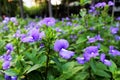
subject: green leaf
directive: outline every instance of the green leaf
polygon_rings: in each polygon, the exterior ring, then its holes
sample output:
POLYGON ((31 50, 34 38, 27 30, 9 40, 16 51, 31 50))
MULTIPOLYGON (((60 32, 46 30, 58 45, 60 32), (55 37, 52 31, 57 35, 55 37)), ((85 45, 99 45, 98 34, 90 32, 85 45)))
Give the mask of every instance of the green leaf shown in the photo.
POLYGON ((111 59, 112 64, 109 68, 109 70, 113 73, 117 70, 117 66, 111 59))
POLYGON ((51 59, 56 63, 56 64, 60 71, 62 69, 62 67, 61 69, 62 65, 58 59, 59 58, 55 57, 51 59))
POLYGON ((109 49, 109 48, 104 45, 100 44, 101 50, 102 52, 106 52, 107 53, 109 49))
POLYGON ((15 76, 19 74, 19 70, 15 69, 7 69, 9 70, 5 70, 4 73, 10 76, 15 76))
POLYGON ((80 36, 78 40, 77 39, 76 44, 79 44, 84 42, 88 39, 84 36, 80 36))
POLYGON ((65 64, 62 66, 63 73, 64 72, 71 70, 73 70, 71 69, 75 66, 75 62, 69 62, 65 64))
POLYGON ((35 70, 36 70, 42 66, 40 64, 36 64, 33 66, 26 72, 27 74, 35 70))
POLYGON ((84 6, 86 4, 91 3, 91 0, 80 0, 80 5, 84 6))
POLYGON ((75 67, 68 71, 63 73, 60 77, 59 77, 54 80, 66 80, 73 76, 74 75, 79 71, 84 68, 82 67, 84 66, 79 66, 75 67))
POLYGON ((104 70, 108 70, 107 67, 107 66, 100 62, 96 63, 96 65, 97 69, 104 70))
POLYGON ((95 70, 97 71, 93 74, 95 74, 102 77, 109 78, 110 78, 110 75, 106 72, 103 70, 95 70))
POLYGON ((91 59, 90 62, 91 69, 94 71, 92 72, 96 72, 97 68, 96 70, 96 65, 94 59, 91 59))
POLYGON ((117 79, 113 79, 116 80, 120 80, 120 78, 115 78, 117 79))
POLYGON ((79 72, 81 73, 77 73, 77 75, 73 76, 72 79, 75 80, 87 80, 87 78, 89 75, 89 73, 87 72, 79 72), (82 76, 82 77, 81 78, 81 76, 82 76))

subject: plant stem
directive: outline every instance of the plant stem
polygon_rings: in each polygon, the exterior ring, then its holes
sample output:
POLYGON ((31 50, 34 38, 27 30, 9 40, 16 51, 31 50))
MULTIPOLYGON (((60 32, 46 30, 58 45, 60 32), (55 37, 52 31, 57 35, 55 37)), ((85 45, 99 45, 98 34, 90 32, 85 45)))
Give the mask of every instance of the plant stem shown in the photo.
POLYGON ((49 56, 50 48, 48 51, 48 54, 45 55, 47 56, 46 65, 45 76, 45 80, 47 80, 48 71, 49 67, 49 56))
MULTIPOLYGON (((19 41, 16 45, 17 45, 17 51, 18 57, 20 55, 19 48, 19 43, 20 45, 19 41)), ((24 68, 24 66, 21 60, 19 62, 22 67, 24 68)))

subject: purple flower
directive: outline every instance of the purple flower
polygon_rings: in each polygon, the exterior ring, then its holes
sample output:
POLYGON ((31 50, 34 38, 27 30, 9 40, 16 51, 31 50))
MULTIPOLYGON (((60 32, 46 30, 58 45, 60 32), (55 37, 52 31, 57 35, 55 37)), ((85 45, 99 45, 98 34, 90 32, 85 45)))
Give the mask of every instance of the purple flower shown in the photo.
POLYGON ((4 76, 5 80, 11 80, 11 76, 5 74, 4 76))
POLYGON ((59 28, 55 28, 55 29, 57 32, 61 32, 63 31, 59 28))
POLYGON ((8 26, 5 25, 3 28, 3 31, 5 31, 9 30, 8 26))
POLYGON ((10 61, 4 61, 4 63, 2 65, 3 69, 5 70, 10 68, 10 61))
POLYGON ((104 63, 105 65, 110 66, 111 66, 111 62, 109 60, 105 59, 105 54, 101 54, 100 57, 100 61, 104 63))
POLYGON ((106 6, 106 2, 102 2, 101 5, 102 7, 106 6))
POLYGON ((21 39, 22 42, 34 42, 33 37, 29 36, 28 37, 22 38, 21 39))
POLYGON ((66 25, 68 26, 72 26, 72 22, 67 22, 66 25))
POLYGON ((39 29, 34 28, 27 33, 29 34, 24 35, 26 34, 22 35, 21 36, 21 41, 24 42, 34 42, 42 39, 45 35, 46 34, 42 31, 43 32, 39 32, 39 29))
POLYGON ((99 8, 103 5, 100 3, 99 3, 95 4, 96 9, 97 8, 99 8))
POLYGON ((40 48, 43 48, 44 46, 45 45, 41 43, 40 46, 40 48))
POLYGON ((11 61, 12 59, 12 58, 11 54, 5 54, 1 57, 5 60, 3 61, 11 61))
POLYGON ((90 28, 88 29, 92 31, 96 29, 94 27, 90 27, 90 28))
POLYGON ((70 18, 68 17, 64 18, 67 20, 70 20, 70 18))
POLYGON ((98 8, 102 8, 107 5, 106 4, 105 2, 103 2, 95 4, 95 7, 98 8))
POLYGON ((86 48, 85 49, 84 54, 83 54, 86 61, 89 61, 90 59, 90 58, 94 57, 94 58, 99 55, 98 51, 98 47, 96 46, 90 46, 86 48))
POLYGON ((109 1, 108 4, 110 6, 114 6, 114 3, 111 1, 109 1))
POLYGON ((34 28, 27 33, 30 33, 30 36, 34 39, 32 40, 37 41, 39 38, 39 29, 34 28))
POLYGON ((39 37, 40 41, 44 36, 45 38, 45 34, 44 31, 43 31, 39 33, 39 37))
POLYGON ((120 40, 120 36, 116 35, 115 36, 115 40, 118 41, 120 40))
POLYGON ((74 52, 73 51, 69 51, 62 48, 59 53, 60 56, 65 59, 70 59, 74 54, 74 52))
POLYGON ((77 57, 76 59, 79 64, 84 64, 86 61, 84 57, 77 57))
POLYGON ((120 51, 119 51, 115 49, 114 50, 114 46, 110 46, 109 49, 109 54, 113 55, 111 56, 115 56, 119 55, 120 57, 120 51))
POLYGON ((6 46, 6 49, 12 51, 13 51, 13 45, 10 43, 9 42, 6 46))
POLYGON ((17 80, 17 76, 11 76, 11 80, 17 80))
POLYGON ((50 26, 54 26, 56 21, 54 18, 48 17, 49 18, 45 18, 39 22, 40 27, 41 26, 43 25, 50 26))
POLYGON ((96 42, 96 38, 95 37, 89 38, 88 36, 88 43, 91 43, 96 42))
POLYGON ((13 37, 20 37, 21 35, 21 34, 20 30, 17 30, 15 34, 14 33, 13 37))
POLYGON ((120 21, 120 17, 117 17, 116 20, 120 21))
POLYGON ((96 40, 100 41, 104 41, 103 40, 99 34, 95 36, 96 40))
POLYGON ((11 17, 10 20, 12 22, 15 24, 17 24, 17 19, 15 17, 11 17))
POLYGON ((6 74, 4 76, 5 80, 17 80, 17 76, 10 76, 6 74))
POLYGON ((61 40, 56 40, 54 44, 54 50, 58 52, 63 48, 64 49, 68 48, 69 46, 69 45, 68 41, 64 39, 59 39, 61 40))
POLYGON ((98 41, 103 41, 103 40, 99 34, 94 37, 90 38, 89 37, 88 35, 87 39, 88 37, 88 43, 92 43, 98 41))
POLYGON ((117 27, 112 27, 110 28, 111 34, 116 34, 119 30, 119 28, 117 27))
POLYGON ((104 62, 105 58, 105 54, 101 54, 100 57, 100 61, 104 62))
POLYGON ((10 17, 5 17, 3 21, 2 22, 6 24, 8 23, 10 19, 8 18, 10 17))

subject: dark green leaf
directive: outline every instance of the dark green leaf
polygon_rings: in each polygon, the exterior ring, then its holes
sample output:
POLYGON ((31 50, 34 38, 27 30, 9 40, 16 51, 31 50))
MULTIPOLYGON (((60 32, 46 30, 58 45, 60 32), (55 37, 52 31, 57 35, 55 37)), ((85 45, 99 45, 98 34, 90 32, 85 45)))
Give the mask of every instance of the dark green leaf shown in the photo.
POLYGON ((103 70, 95 70, 97 71, 93 74, 95 74, 102 77, 110 78, 110 75, 106 72, 103 70))

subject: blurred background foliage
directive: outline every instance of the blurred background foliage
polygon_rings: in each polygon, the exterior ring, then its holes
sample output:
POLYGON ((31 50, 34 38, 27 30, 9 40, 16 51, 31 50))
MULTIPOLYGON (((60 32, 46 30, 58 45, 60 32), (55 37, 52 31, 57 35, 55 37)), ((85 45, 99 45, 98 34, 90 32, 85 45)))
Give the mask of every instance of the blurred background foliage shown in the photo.
MULTIPOLYGON (((21 9, 20 1, 24 2, 22 3, 23 5, 24 13, 23 13, 26 18, 26 16, 33 17, 39 16, 44 17, 49 16, 48 13, 48 0, 0 0, 0 16, 1 16, 5 15, 10 17, 20 15, 20 7, 21 9), (31 3, 29 2, 32 1, 35 3, 32 7, 32 3, 30 7, 25 6, 25 2, 23 1, 27 1, 27 3, 31 3)), ((59 5, 52 5, 52 10, 54 17, 63 17, 68 16, 72 13, 77 13, 75 14, 79 13, 79 7, 80 9, 79 0, 61 0, 61 4, 59 5)))
POLYGON ((90 5, 90 4, 94 4, 100 1, 104 1, 106 2, 109 0, 0 0, 0 16, 4 17, 4 15, 10 17, 16 16, 21 17, 19 16, 24 17, 29 17, 33 18, 38 17, 48 17, 50 13, 49 14, 49 10, 51 7, 51 12, 53 16, 54 17, 59 18, 72 16, 70 15, 75 14, 79 14, 81 8, 86 8, 88 9, 90 5), (62 2, 60 4, 56 3, 55 4, 50 3, 51 1, 58 1, 62 2), (51 4, 50 6, 49 3, 51 4))

